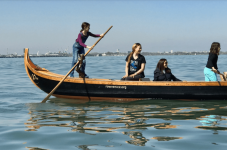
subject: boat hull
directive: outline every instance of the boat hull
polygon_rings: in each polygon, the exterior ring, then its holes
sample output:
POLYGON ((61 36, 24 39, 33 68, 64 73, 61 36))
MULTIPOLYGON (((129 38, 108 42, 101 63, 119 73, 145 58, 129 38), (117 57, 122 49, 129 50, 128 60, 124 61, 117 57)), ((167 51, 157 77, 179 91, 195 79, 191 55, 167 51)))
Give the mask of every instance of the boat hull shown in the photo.
MULTIPOLYGON (((121 99, 148 99, 146 98, 153 99, 227 99, 227 87, 225 86, 210 86, 163 86, 157 85, 159 86, 153 85, 127 85, 122 80, 122 84, 113 85, 111 81, 111 84, 93 84, 87 83, 89 79, 83 78, 81 83, 69 82, 63 82, 54 93, 53 95, 57 97, 63 98, 88 99, 116 99, 114 98, 121 99)), ((47 93, 51 92, 54 87, 59 83, 59 81, 48 79, 38 75, 27 66, 28 74, 35 84, 42 90, 47 93)), ((143 82, 142 80, 137 82, 143 82)))

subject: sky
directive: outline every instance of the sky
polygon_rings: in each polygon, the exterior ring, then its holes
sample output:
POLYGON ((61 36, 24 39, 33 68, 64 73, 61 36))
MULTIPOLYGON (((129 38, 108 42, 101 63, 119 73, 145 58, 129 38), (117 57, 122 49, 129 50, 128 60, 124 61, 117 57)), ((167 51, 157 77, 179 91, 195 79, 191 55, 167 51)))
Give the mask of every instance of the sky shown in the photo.
MULTIPOLYGON (((99 43, 95 47, 92 51, 101 53, 106 52, 114 52, 118 49, 122 52, 126 52, 131 51, 133 43, 141 43, 142 47, 142 52, 161 52, 173 50, 174 52, 179 51, 209 51, 212 42, 221 42, 221 51, 227 51, 227 1, 223 0, 0 0, 0 54, 3 55, 16 53, 22 55, 24 48, 29 48, 31 54, 37 53, 44 54, 49 51, 56 52, 67 50, 67 52, 72 52, 72 46, 80 31, 82 22, 86 22, 90 23, 90 31, 95 34, 99 34, 104 33, 110 26, 114 26, 99 43)), ((99 39, 90 36, 85 44, 91 46, 99 39)))

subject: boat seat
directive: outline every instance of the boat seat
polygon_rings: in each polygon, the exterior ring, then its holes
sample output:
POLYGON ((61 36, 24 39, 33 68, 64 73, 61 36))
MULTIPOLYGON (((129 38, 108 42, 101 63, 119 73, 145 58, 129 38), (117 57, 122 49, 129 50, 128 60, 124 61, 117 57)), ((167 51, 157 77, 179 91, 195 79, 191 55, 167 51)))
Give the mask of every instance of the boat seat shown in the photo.
POLYGON ((150 78, 140 78, 139 81, 150 81, 150 78))

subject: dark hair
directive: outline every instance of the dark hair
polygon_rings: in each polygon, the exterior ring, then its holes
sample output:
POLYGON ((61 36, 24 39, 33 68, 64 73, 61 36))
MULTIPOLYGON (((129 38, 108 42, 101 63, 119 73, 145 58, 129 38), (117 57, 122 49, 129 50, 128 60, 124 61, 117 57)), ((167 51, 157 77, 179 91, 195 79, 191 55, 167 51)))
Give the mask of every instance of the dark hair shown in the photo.
POLYGON ((210 49, 210 53, 211 53, 219 55, 219 53, 220 43, 216 42, 213 42, 210 49))
POLYGON ((163 58, 161 59, 160 59, 158 63, 156 68, 157 68, 161 71, 165 70, 164 63, 166 61, 168 61, 164 58, 163 58))
POLYGON ((83 22, 81 26, 83 28, 79 31, 81 32, 82 31, 89 26, 90 26, 90 24, 86 22, 83 22))
POLYGON ((126 62, 130 63, 130 60, 132 56, 135 51, 135 50, 139 45, 142 49, 142 47, 140 43, 135 43, 132 47, 132 52, 129 54, 128 61, 126 62))

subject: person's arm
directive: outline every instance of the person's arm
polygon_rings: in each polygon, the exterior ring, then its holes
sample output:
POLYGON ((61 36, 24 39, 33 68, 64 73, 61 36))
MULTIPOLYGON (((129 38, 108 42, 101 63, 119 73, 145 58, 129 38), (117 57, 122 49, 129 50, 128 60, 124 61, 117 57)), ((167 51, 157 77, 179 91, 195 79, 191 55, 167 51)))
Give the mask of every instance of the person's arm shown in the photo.
POLYGON ((89 34, 89 36, 95 37, 99 37, 103 36, 103 34, 99 35, 100 34, 94 34, 90 32, 88 32, 89 34))
POLYGON ((210 54, 208 60, 211 65, 212 69, 214 67, 213 60, 214 62, 215 56, 212 54, 210 54))
POLYGON ((152 81, 160 81, 158 80, 159 76, 159 73, 158 72, 154 72, 154 80, 152 81))
POLYGON ((213 67, 212 66, 212 71, 218 74, 220 73, 218 70, 213 67))
POLYGON ((83 36, 79 33, 78 37, 78 41, 80 45, 86 48, 87 48, 87 44, 86 46, 82 41, 82 37, 80 36, 83 36))
POLYGON ((174 81, 181 81, 181 80, 177 78, 171 73, 171 79, 174 81))
POLYGON ((172 80, 172 76, 171 69, 167 67, 166 69, 165 67, 165 81, 171 81, 172 80))
POLYGON ((128 62, 126 62, 125 71, 125 76, 121 77, 124 78, 128 77, 128 62))
POLYGON ((214 67, 214 63, 213 62, 215 59, 215 55, 209 55, 208 61, 209 61, 211 65, 212 71, 216 73, 221 73, 216 69, 214 67))
POLYGON ((133 77, 143 72, 145 68, 145 63, 143 63, 142 62, 141 67, 138 71, 131 75, 129 76, 131 77, 135 78, 133 77))

